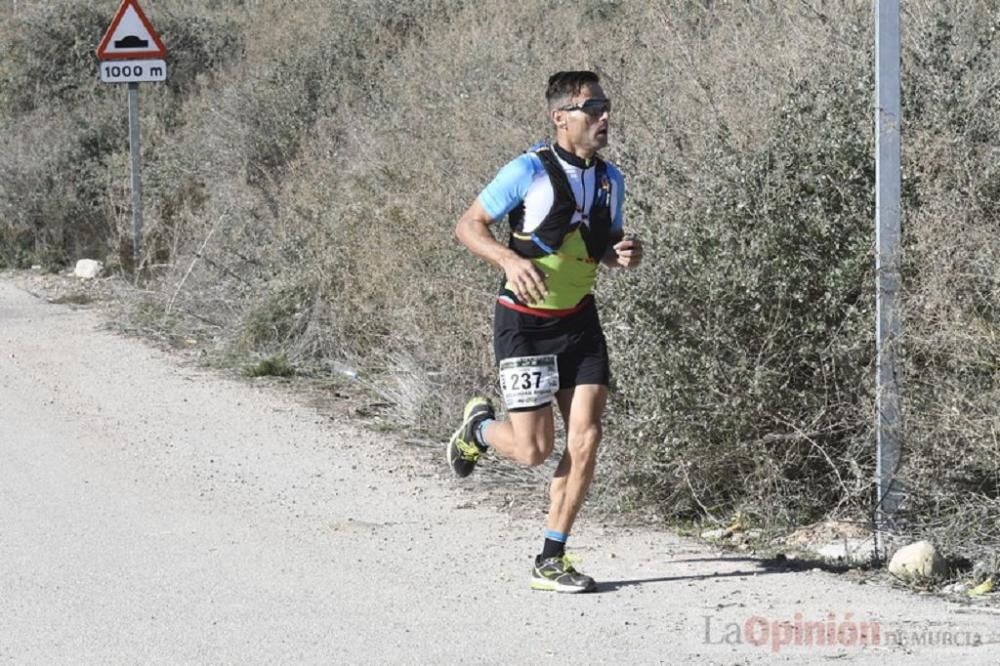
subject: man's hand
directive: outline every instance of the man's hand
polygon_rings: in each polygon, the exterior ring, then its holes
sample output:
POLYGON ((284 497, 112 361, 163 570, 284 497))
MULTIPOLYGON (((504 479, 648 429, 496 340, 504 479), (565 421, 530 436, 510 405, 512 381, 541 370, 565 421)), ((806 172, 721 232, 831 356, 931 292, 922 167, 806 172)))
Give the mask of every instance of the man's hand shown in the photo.
POLYGON ((516 256, 512 256, 503 261, 502 266, 508 282, 518 299, 529 305, 542 301, 548 292, 545 282, 545 276, 531 260, 516 256))
POLYGON ((625 268, 635 268, 641 263, 643 252, 641 240, 636 236, 632 235, 628 235, 624 238, 612 246, 615 256, 612 263, 625 268))
POLYGON ((501 268, 505 273, 507 280, 518 299, 525 303, 531 304, 541 302, 548 293, 545 283, 546 276, 529 260, 521 257, 512 250, 495 240, 489 229, 492 220, 477 198, 458 221, 455 231, 458 239, 476 255, 501 268))

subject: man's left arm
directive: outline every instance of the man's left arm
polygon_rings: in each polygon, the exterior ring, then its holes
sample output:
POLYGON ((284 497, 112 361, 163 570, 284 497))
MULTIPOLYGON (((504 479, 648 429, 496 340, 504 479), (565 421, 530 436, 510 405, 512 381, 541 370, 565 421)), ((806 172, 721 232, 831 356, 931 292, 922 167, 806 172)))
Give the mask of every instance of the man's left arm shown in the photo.
POLYGON ((611 175, 614 190, 613 209, 613 220, 609 238, 608 248, 601 260, 604 265, 610 268, 636 268, 642 261, 642 244, 637 235, 624 233, 622 208, 625 194, 624 180, 620 172, 614 166, 611 175))

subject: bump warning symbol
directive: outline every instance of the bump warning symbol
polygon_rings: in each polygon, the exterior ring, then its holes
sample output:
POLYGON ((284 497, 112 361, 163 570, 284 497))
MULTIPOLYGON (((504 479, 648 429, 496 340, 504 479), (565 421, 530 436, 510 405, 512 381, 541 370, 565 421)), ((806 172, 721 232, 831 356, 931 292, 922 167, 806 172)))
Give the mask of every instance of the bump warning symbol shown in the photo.
POLYGON ((116 13, 97 50, 97 57, 102 60, 162 58, 166 55, 166 50, 160 38, 146 17, 136 0, 123 0, 116 13))

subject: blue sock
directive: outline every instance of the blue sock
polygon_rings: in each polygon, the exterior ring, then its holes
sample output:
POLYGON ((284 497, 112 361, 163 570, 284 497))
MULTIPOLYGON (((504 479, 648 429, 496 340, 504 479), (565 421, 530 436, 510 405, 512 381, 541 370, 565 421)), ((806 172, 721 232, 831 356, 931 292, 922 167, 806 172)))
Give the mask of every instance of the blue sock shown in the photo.
POLYGON ((494 421, 494 419, 488 418, 483 418, 476 426, 473 433, 476 442, 482 450, 488 449, 488 443, 485 438, 485 429, 486 425, 494 421))
POLYGON ((545 535, 545 539, 540 559, 546 559, 552 557, 562 557, 565 553, 565 545, 569 535, 565 533, 558 532, 553 530, 546 530, 545 535))

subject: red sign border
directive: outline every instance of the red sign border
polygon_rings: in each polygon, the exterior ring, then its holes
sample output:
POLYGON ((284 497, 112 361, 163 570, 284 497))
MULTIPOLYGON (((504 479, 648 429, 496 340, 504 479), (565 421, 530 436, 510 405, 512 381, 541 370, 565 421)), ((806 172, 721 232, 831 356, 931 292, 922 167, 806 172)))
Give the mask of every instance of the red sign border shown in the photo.
POLYGON ((109 27, 105 33, 96 51, 99 60, 150 59, 157 59, 166 57, 166 49, 156 31, 147 18, 136 0, 123 0, 109 27), (125 12, 130 5, 132 6, 155 44, 157 50, 123 53, 107 53, 106 51, 113 35, 123 17, 125 12))

